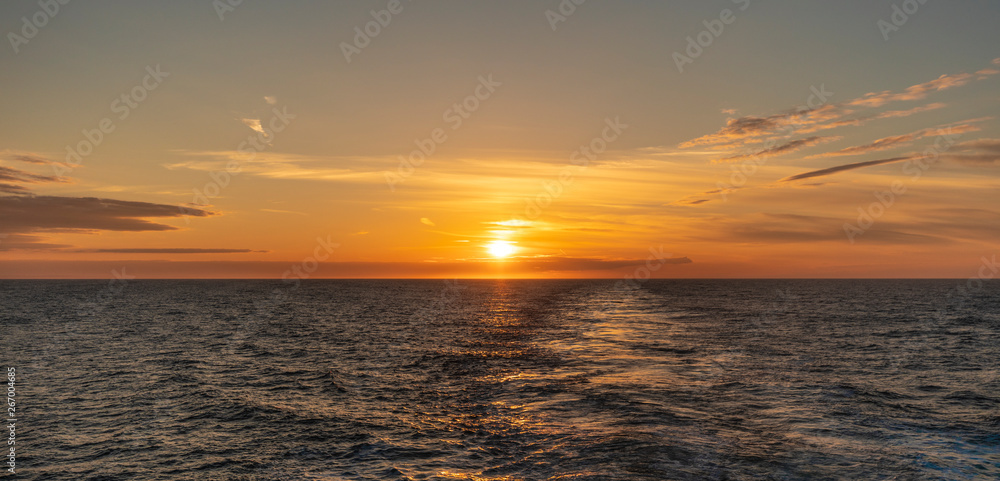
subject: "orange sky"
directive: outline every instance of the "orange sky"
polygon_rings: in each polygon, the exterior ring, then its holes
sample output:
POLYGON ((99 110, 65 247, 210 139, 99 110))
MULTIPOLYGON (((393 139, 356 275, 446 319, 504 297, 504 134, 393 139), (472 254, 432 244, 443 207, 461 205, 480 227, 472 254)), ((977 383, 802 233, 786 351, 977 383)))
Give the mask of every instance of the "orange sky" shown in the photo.
MULTIPOLYGON (((969 277, 996 252, 1000 215, 996 207, 1000 142, 997 115, 1000 68, 996 6, 961 8, 929 4, 898 30, 881 30, 877 23, 892 10, 858 2, 809 6, 738 1, 698 6, 585 4, 555 25, 545 12, 559 3, 407 3, 366 43, 358 36, 385 2, 242 6, 220 13, 205 5, 66 6, 34 35, 0 53, 4 128, 0 130, 0 278, 113 278, 116 272, 139 278, 674 277, 969 277), (706 47, 689 46, 727 7, 734 17, 706 47), (803 25, 802 18, 827 18, 827 23, 803 25)), ((1 6, 4 31, 21 32, 20 18, 38 9, 26 1, 1 6)))

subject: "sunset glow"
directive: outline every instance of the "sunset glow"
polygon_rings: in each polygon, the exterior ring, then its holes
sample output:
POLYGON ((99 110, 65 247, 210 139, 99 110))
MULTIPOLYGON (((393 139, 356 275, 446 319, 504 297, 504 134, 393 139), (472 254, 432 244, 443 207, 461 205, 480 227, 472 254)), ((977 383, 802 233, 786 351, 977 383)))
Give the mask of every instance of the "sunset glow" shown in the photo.
MULTIPOLYGON (((125 4, 111 8, 66 6, 34 36, 0 54, 4 63, 2 107, 11 117, 0 133, 0 278, 108 278, 123 267, 138 278, 276 278, 313 257, 319 266, 308 278, 371 277, 438 278, 495 276, 494 261, 504 258, 507 277, 624 277, 644 264, 651 248, 673 256, 651 278, 842 277, 964 277, 993 252, 1000 213, 990 201, 998 189, 1000 58, 997 7, 980 5, 978 13, 928 4, 902 26, 878 23, 894 14, 888 6, 863 3, 770 4, 727 0, 719 4, 646 2, 624 11, 615 3, 585 3, 568 16, 545 14, 552 6, 498 2, 402 4, 384 28, 372 17, 372 5, 263 2, 222 8, 171 3, 154 7, 125 4)), ((21 19, 37 12, 35 2, 5 2, 6 29, 20 36, 21 19)))
POLYGON ((688 1, 536 0, 113 1, 3 0, 0 8, 0 283, 0 348, 8 374, 5 470, 19 479, 428 480, 1000 479, 997 430, 1000 280, 1000 1, 740 0, 688 1))
POLYGON ((504 241, 494 241, 486 247, 491 255, 498 258, 503 258, 508 257, 515 252, 515 247, 510 242, 504 241))

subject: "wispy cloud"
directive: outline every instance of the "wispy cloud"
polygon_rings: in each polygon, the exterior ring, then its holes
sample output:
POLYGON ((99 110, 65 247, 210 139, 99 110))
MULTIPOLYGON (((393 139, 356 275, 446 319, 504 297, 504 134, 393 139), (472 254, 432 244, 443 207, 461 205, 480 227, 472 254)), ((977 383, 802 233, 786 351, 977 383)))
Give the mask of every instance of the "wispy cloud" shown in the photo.
POLYGON ((242 118, 241 121, 243 123, 248 127, 255 131, 267 135, 261 123, 261 119, 249 118, 242 118))
POLYGON ((51 182, 64 182, 65 180, 58 177, 35 174, 25 171, 9 167, 0 166, 0 181, 19 183, 31 183, 33 184, 51 182))
POLYGON ((484 224, 493 226, 497 226, 511 228, 527 228, 532 227, 533 223, 532 221, 523 220, 519 219, 512 219, 508 220, 491 222, 484 222, 484 224))
POLYGON ((938 102, 903 110, 896 110, 886 111, 875 114, 870 114, 836 120, 828 123, 819 123, 812 125, 802 127, 798 130, 797 134, 808 134, 847 126, 856 127, 862 126, 873 120, 877 120, 908 117, 913 115, 946 107, 945 103, 938 102))
POLYGON ((697 199, 684 199, 671 203, 674 205, 687 205, 685 206, 699 205, 704 203, 709 202, 710 199, 699 198, 697 199))
POLYGON ((978 140, 963 142, 955 145, 951 150, 969 150, 982 151, 996 154, 1000 154, 1000 139, 976 139, 978 140))
MULTIPOLYGON (((30 193, 29 188, 23 184, 63 183, 68 182, 65 178, 47 175, 42 175, 11 167, 0 166, 0 193, 13 194, 26 194, 30 193)), ((43 158, 31 155, 17 154, 7 156, 7 158, 33 164, 45 164, 51 163, 43 158)))
POLYGON ((269 209, 263 208, 265 209, 258 209, 262 212, 274 213, 283 214, 289 214, 306 216, 308 214, 301 212, 285 210, 275 209, 269 209))
POLYGON ((923 136, 923 131, 920 132, 878 139, 868 144, 849 147, 838 151, 824 153, 811 156, 808 158, 816 158, 855 155, 871 152, 886 150, 899 146, 908 145, 914 140, 923 136))
POLYGON ((900 92, 883 91, 869 93, 860 98, 850 101, 846 105, 865 107, 879 107, 892 102, 908 101, 924 99, 930 93, 964 85, 974 78, 973 74, 963 73, 948 75, 943 75, 931 81, 911 86, 900 92))
POLYGON ((961 164, 968 165, 986 166, 991 165, 1000 165, 1000 139, 995 139, 989 138, 963 142, 952 146, 948 153, 942 156, 949 161, 961 164))
POLYGON ((717 162, 729 162, 758 157, 770 157, 793 152, 808 147, 831 141, 841 140, 841 137, 831 137, 813 136, 807 138, 799 139, 787 142, 781 145, 767 149, 759 150, 749 154, 740 154, 722 158, 717 162))
POLYGON ((715 133, 706 135, 681 143, 679 147, 684 148, 730 143, 750 139, 759 140, 763 137, 785 130, 793 133, 799 129, 845 115, 851 112, 846 112, 832 105, 827 105, 816 109, 794 110, 763 117, 757 116, 747 116, 729 119, 724 127, 715 133))
POLYGON ((907 156, 847 164, 828 168, 806 172, 781 179, 780 182, 786 182, 824 176, 830 175, 845 171, 902 161, 911 159, 913 157, 907 156))
POLYGON ((886 111, 870 117, 872 119, 878 119, 897 118, 908 117, 915 114, 943 108, 947 106, 947 104, 940 102, 936 102, 921 106, 920 106, 905 110, 898 110, 886 111))
MULTIPOLYGON (((839 243, 843 242, 842 219, 823 216, 782 213, 760 213, 737 218, 713 218, 703 227, 706 234, 705 240, 730 240, 736 242, 771 244, 785 244, 827 242, 839 243)), ((894 223, 880 220, 879 228, 866 233, 866 241, 885 244, 918 245, 946 244, 952 240, 942 236, 925 234, 926 225, 894 223)))
POLYGON ((226 170, 231 161, 235 161, 239 167, 239 174, 278 179, 322 180, 348 182, 385 184, 383 170, 398 166, 398 158, 390 156, 371 157, 351 156, 312 156, 273 152, 258 152, 252 157, 238 151, 174 151, 192 159, 179 162, 166 163, 162 166, 170 170, 185 169, 210 172, 226 170), (356 170, 357 166, 367 166, 370 170, 356 170))
POLYGON ((81 249, 74 252, 105 253, 140 254, 220 254, 243 253, 265 253, 269 251, 265 250, 239 249, 214 248, 109 248, 105 249, 81 249))
POLYGON ((0 183, 0 193, 21 194, 31 192, 25 187, 20 185, 5 183, 0 183))
POLYGON ((779 133, 786 137, 808 134, 845 126, 859 126, 873 120, 907 117, 912 115, 945 107, 944 103, 938 102, 903 110, 894 110, 857 116, 858 111, 882 107, 891 103, 924 99, 932 93, 962 86, 973 80, 995 75, 992 68, 974 74, 962 73, 941 76, 931 81, 913 85, 899 92, 885 91, 868 93, 861 97, 836 104, 830 104, 811 109, 793 109, 766 116, 746 116, 728 119, 725 126, 715 132, 681 143, 680 148, 721 146, 733 150, 744 148, 779 133))
POLYGON ((54 163, 43 156, 32 154, 13 154, 8 156, 9 159, 21 162, 35 164, 49 164, 54 163))
POLYGON ((923 129, 906 134, 881 138, 869 143, 850 147, 836 151, 814 155, 807 158, 818 158, 855 155, 887 150, 898 147, 908 145, 917 140, 928 137, 945 134, 961 134, 981 130, 978 126, 972 124, 986 119, 974 119, 974 120, 923 129))

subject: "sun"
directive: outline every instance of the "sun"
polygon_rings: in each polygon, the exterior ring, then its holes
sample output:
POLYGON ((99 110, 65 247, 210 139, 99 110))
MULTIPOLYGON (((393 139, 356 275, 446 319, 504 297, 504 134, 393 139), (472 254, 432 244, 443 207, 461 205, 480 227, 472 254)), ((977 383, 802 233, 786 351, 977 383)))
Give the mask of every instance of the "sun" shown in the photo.
POLYGON ((494 241, 486 246, 489 253, 493 256, 499 258, 504 258, 509 256, 514 253, 515 247, 510 242, 504 241, 494 241))

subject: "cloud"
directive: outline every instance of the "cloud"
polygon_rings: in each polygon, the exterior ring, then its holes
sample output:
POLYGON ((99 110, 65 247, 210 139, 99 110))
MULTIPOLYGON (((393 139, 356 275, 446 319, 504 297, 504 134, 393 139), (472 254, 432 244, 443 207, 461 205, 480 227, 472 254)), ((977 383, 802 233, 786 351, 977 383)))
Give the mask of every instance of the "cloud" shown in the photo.
POLYGON ((248 127, 255 131, 267 135, 261 123, 261 119, 247 118, 242 118, 241 121, 248 127))
POLYGON ((854 155, 890 149, 902 145, 907 145, 917 138, 919 138, 919 134, 914 133, 878 139, 868 144, 850 147, 836 151, 811 156, 808 158, 815 158, 854 155))
POLYGON ((264 101, 270 105, 274 105, 278 102, 277 101, 276 97, 272 96, 265 96, 263 97, 264 101))
POLYGON ((946 107, 947 104, 939 102, 923 105, 906 110, 896 110, 883 112, 869 118, 874 119, 901 118, 928 111, 935 110, 946 107))
POLYGON ((26 163, 39 164, 49 164, 53 162, 43 157, 31 154, 17 154, 9 157, 10 159, 26 163))
POLYGON ((26 188, 22 186, 13 184, 5 183, 0 183, 0 193, 21 194, 29 193, 30 191, 26 188))
POLYGON ((111 249, 93 249, 79 250, 75 252, 106 253, 145 254, 216 254, 239 253, 264 253, 269 251, 263 250, 240 249, 186 248, 113 248, 111 249))
POLYGON ((767 149, 760 150, 750 154, 742 154, 730 156, 719 159, 720 162, 741 160, 746 158, 769 157, 789 153, 804 148, 827 142, 839 140, 842 137, 829 137, 813 136, 811 137, 790 141, 781 145, 767 149))
POLYGON ((929 93, 948 89, 964 85, 973 79, 973 74, 961 73, 950 75, 943 75, 931 81, 909 87, 903 91, 895 93, 888 91, 884 91, 876 93, 869 93, 860 98, 850 101, 846 105, 866 107, 878 107, 892 102, 918 100, 925 98, 929 93))
POLYGON ((485 224, 507 227, 531 227, 534 223, 530 221, 518 219, 512 219, 508 220, 495 222, 488 222, 485 224))
POLYGON ((666 265, 680 265, 694 263, 689 257, 666 258, 653 261, 646 259, 611 260, 588 258, 558 257, 545 257, 547 258, 520 259, 517 263, 528 270, 541 271, 592 271, 612 269, 644 265, 648 262, 659 263, 666 265))
POLYGON ((750 137, 756 137, 775 132, 783 127, 810 123, 809 116, 815 110, 805 110, 800 112, 794 111, 781 113, 765 117, 749 116, 728 119, 725 127, 714 133, 699 137, 680 144, 680 148, 688 148, 701 145, 711 145, 736 141, 750 137))
POLYGON ((959 143, 952 147, 952 150, 965 151, 982 151, 996 154, 1000 154, 1000 139, 988 139, 980 139, 959 143))
POLYGON ((429 219, 425 217, 420 219, 420 222, 426 225, 431 226, 435 226, 436 224, 429 219))
POLYGON ((202 217, 214 214, 198 208, 182 208, 172 205, 83 197, 29 196, 0 196, 0 216, 4 221, 0 226, 0 233, 13 234, 28 234, 44 232, 66 232, 89 233, 97 231, 162 231, 175 230, 175 227, 150 221, 148 218, 176 218, 184 215, 202 217))
POLYGON ((282 214, 289 214, 307 216, 308 214, 301 212, 284 210, 276 209, 259 209, 259 211, 264 212, 282 214))
MULTIPOLYGON (((89 233, 100 231, 162 231, 177 229, 171 226, 150 221, 148 218, 172 218, 188 216, 203 217, 215 214, 196 207, 180 207, 171 205, 87 197, 37 196, 22 184, 34 184, 66 182, 64 178, 33 173, 0 165, 0 193, 11 194, 0 197, 0 235, 7 238, 0 241, 2 250, 21 249, 44 249, 69 247, 62 244, 45 243, 41 237, 29 234, 62 232, 89 233)), ((51 163, 42 158, 25 154, 17 154, 12 158, 34 164, 51 163)))
POLYGON ((43 237, 35 235, 17 234, 0 234, 0 251, 21 250, 42 250, 66 248, 71 246, 64 244, 58 244, 45 242, 43 237))
MULTIPOLYGON (((41 175, 10 167, 0 166, 0 193, 12 194, 19 195, 30 194, 30 190, 22 184, 36 184, 47 183, 66 182, 66 180, 55 176, 41 175)), ((23 160, 19 157, 27 158, 27 163, 49 163, 43 159, 37 162, 35 161, 40 159, 32 156, 18 155, 7 157, 16 160, 23 160)))
POLYGON ((870 143, 846 148, 837 151, 814 155, 807 158, 816 158, 855 155, 892 149, 899 146, 908 145, 914 141, 923 138, 940 135, 953 135, 977 131, 981 129, 971 124, 985 119, 976 119, 962 123, 948 124, 941 126, 923 129, 906 134, 878 139, 870 143))
POLYGON ((672 205, 682 205, 684 206, 699 205, 706 202, 709 202, 710 199, 692 199, 690 200, 684 199, 677 201, 673 202, 672 205))
MULTIPOLYGON (((493 272, 497 262, 491 260, 468 262, 330 262, 321 264, 314 278, 335 278, 482 277, 484 272, 493 272)), ((288 268, 288 262, 252 261, 173 261, 138 260, 129 262, 129 272, 140 278, 248 278, 279 279, 288 268)), ((583 273, 590 277, 621 278, 640 266, 655 265, 662 260, 634 259, 607 260, 592 258, 552 257, 537 259, 525 259, 504 263, 506 276, 576 277, 583 273)), ((121 269, 120 261, 58 261, 36 260, 28 261, 0 260, 0 279, 68 277, 105 279, 110 269, 121 269)), ((652 273, 654 277, 671 276, 693 261, 689 257, 665 258, 661 268, 652 273)))
POLYGON ((902 161, 911 159, 913 157, 906 156, 847 164, 803 173, 788 177, 780 180, 779 182, 786 182, 804 179, 830 175, 844 171, 902 161))
POLYGON ((800 134, 805 134, 847 126, 861 126, 872 120, 878 120, 894 118, 904 118, 917 114, 946 107, 947 104, 938 102, 903 110, 897 110, 887 111, 872 115, 858 116, 860 117, 837 120, 826 124, 818 124, 811 126, 801 128, 798 132, 800 134))
POLYGON ((996 154, 987 154, 981 153, 979 154, 947 154, 940 156, 945 160, 956 163, 971 166, 979 166, 1000 165, 1000 155, 996 154))
POLYGON ((0 158, 15 161, 33 164, 40 164, 42 165, 55 163, 48 159, 43 155, 32 152, 13 150, 8 149, 6 150, 0 151, 0 158))
POLYGON ((852 109, 846 109, 837 105, 826 105, 813 109, 807 109, 785 112, 765 117, 749 116, 728 120, 726 126, 716 132, 679 144, 682 149, 696 146, 728 144, 730 148, 738 146, 747 141, 758 142, 769 135, 780 134, 785 137, 800 134, 808 134, 845 126, 860 126, 872 120, 907 117, 919 113, 942 108, 947 105, 939 102, 904 110, 895 110, 854 118, 847 118, 856 112, 852 109))
POLYGON ((951 147, 948 153, 942 156, 945 160, 967 165, 1000 165, 1000 139, 987 138, 959 143, 951 147))
POLYGON ((739 148, 742 144, 759 142, 764 138, 779 133, 785 137, 800 134, 807 134, 848 125, 857 126, 871 120, 903 117, 944 107, 943 103, 935 103, 906 110, 889 111, 857 118, 849 118, 858 109, 868 109, 881 107, 894 102, 920 100, 932 93, 965 85, 975 78, 982 78, 994 74, 992 69, 975 74, 963 73, 943 75, 933 80, 911 86, 900 92, 885 91, 868 93, 861 97, 838 104, 827 104, 812 109, 804 108, 790 110, 767 116, 747 116, 728 119, 725 126, 716 132, 681 143, 680 148, 726 144, 731 148, 739 148))
POLYGON ((65 181, 58 177, 35 174, 10 167, 0 166, 0 181, 23 183, 32 183, 61 182, 65 181))
MULTIPOLYGON (((737 218, 712 218, 705 226, 706 235, 705 239, 729 241, 744 243, 781 244, 827 242, 843 243, 847 241, 843 228, 844 219, 820 216, 782 213, 759 213, 737 218)), ((938 235, 939 230, 931 229, 925 223, 896 223, 883 219, 864 234, 864 241, 870 243, 915 245, 944 244, 951 242, 947 237, 913 232, 933 232, 938 235)))
POLYGON ((258 152, 251 156, 239 151, 191 151, 181 150, 176 152, 192 159, 162 165, 169 170, 184 169, 212 172, 226 170, 235 161, 239 167, 241 174, 276 179, 287 179, 316 180, 378 184, 385 184, 384 170, 397 168, 399 159, 391 156, 370 157, 352 156, 312 156, 274 152, 258 152), (372 171, 357 171, 357 166, 371 167, 372 171))

